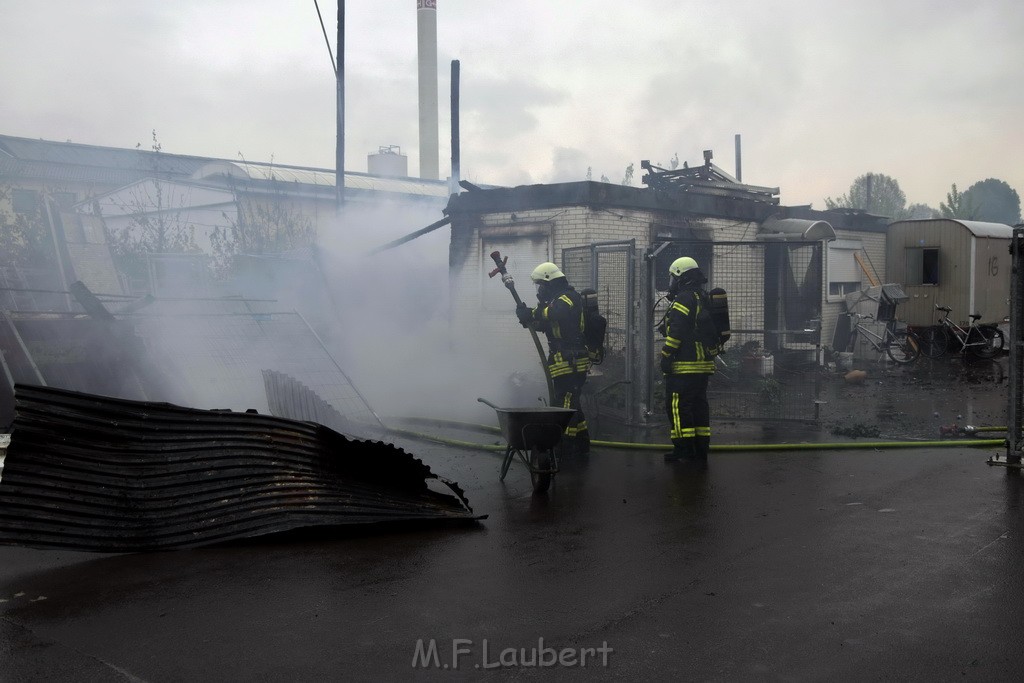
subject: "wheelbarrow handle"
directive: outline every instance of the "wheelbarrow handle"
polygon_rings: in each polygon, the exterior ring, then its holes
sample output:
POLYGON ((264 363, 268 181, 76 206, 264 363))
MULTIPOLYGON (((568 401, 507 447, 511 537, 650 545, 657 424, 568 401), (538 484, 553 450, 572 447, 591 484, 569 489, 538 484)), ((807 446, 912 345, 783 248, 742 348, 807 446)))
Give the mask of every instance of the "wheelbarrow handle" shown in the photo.
POLYGON ((483 398, 478 397, 476 401, 483 403, 488 406, 496 410, 501 410, 501 408, 493 403, 483 398))

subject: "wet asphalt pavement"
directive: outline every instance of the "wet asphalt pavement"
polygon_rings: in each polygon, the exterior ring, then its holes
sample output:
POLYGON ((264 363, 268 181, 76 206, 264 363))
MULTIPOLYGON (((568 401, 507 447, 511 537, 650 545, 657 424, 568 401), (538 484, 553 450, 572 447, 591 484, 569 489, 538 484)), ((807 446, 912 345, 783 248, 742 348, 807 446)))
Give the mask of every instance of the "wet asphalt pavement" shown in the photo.
POLYGON ((460 482, 476 511, 489 517, 478 524, 300 535, 189 551, 112 555, 0 547, 0 679, 7 681, 231 681, 362 680, 556 677, 560 679, 703 680, 1017 680, 1024 660, 1018 643, 1024 610, 1019 574, 1024 562, 1024 479, 984 463, 998 448, 953 448, 777 452, 714 452, 707 470, 663 463, 660 453, 597 449, 585 463, 566 463, 547 496, 533 497, 527 471, 516 462, 503 484, 498 481, 499 455, 413 441, 400 441, 438 473, 460 482))

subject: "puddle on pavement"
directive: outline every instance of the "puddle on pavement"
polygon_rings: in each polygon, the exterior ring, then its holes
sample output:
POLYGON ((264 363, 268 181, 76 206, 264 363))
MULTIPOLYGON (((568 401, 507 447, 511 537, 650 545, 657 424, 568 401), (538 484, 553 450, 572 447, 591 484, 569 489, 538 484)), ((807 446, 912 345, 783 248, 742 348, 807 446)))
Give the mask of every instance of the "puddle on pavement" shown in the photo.
MULTIPOLYGON (((934 440, 942 438, 940 427, 961 426, 1005 426, 1008 400, 1007 359, 1006 355, 989 361, 965 361, 958 356, 932 360, 923 358, 910 366, 898 366, 892 363, 857 362, 853 368, 865 371, 864 383, 852 384, 844 380, 845 372, 823 372, 818 421, 775 421, 712 418, 713 440, 717 443, 822 443, 853 440, 934 440)), ((628 428, 599 423, 596 439, 645 443, 667 443, 667 425, 628 428)), ((1002 438, 998 431, 977 435, 983 438, 1002 438)), ((807 415, 814 416, 814 405, 809 405, 807 415)))
POLYGON ((937 439, 942 437, 941 427, 964 426, 1005 426, 1008 397, 1007 360, 1006 356, 988 361, 966 361, 958 357, 948 357, 934 360, 922 359, 908 367, 883 364, 865 364, 861 367, 867 374, 863 384, 849 384, 839 375, 828 383, 829 390, 828 403, 822 408, 822 427, 834 434, 895 439, 937 439))

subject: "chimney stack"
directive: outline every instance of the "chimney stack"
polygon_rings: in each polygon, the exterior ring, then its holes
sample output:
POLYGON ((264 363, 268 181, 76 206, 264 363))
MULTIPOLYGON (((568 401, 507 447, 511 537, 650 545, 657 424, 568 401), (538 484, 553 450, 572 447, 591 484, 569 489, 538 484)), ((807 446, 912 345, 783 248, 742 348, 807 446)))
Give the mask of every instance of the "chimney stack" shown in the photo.
POLYGON ((418 57, 420 177, 424 179, 438 179, 439 156, 438 145, 438 90, 437 67, 437 21, 436 0, 417 0, 418 57))

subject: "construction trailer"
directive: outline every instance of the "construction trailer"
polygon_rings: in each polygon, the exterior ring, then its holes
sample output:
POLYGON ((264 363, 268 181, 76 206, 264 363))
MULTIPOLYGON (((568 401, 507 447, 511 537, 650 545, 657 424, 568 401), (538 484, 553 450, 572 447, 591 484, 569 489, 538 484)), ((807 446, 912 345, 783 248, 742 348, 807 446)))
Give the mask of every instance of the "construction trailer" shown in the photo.
POLYGON ((895 221, 889 225, 886 249, 886 282, 903 284, 908 297, 900 309, 900 318, 912 326, 932 325, 936 320, 936 305, 951 307, 953 320, 966 322, 970 313, 982 314, 981 322, 1001 322, 1009 313, 1011 256, 1009 249, 1014 229, 1005 224, 942 218, 935 219, 895 221))

